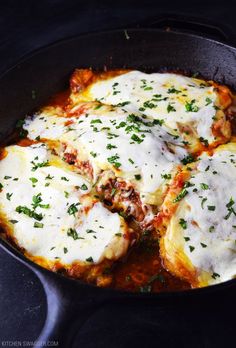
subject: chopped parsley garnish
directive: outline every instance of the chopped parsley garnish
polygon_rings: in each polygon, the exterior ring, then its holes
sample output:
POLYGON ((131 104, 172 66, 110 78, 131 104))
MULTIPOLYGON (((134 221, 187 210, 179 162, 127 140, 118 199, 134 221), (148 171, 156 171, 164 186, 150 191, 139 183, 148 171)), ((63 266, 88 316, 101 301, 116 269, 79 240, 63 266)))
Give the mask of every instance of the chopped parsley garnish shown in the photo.
POLYGON ((132 134, 131 139, 133 140, 139 144, 143 142, 143 139, 142 139, 135 134, 132 134))
POLYGON ((11 193, 6 193, 6 197, 8 201, 9 200, 10 202, 11 197, 13 194, 14 193, 9 194, 11 193))
POLYGON ((215 227, 213 225, 209 227, 209 231, 210 233, 214 231, 215 227))
POLYGON ((173 201, 175 203, 177 203, 178 202, 188 194, 188 191, 185 189, 183 189, 176 197, 173 201))
POLYGON ((50 208, 50 205, 48 204, 41 204, 42 200, 41 195, 41 193, 38 194, 33 196, 32 201, 33 201, 32 205, 34 210, 38 207, 40 207, 46 209, 50 208))
POLYGON ((206 102, 205 106, 206 106, 212 103, 213 102, 208 96, 205 100, 206 102))
POLYGON ((13 224, 19 223, 18 222, 18 220, 12 220, 14 219, 10 220, 9 221, 13 224))
POLYGON ((108 162, 112 164, 117 168, 119 168, 121 165, 122 164, 116 161, 120 158, 119 157, 118 154, 115 155, 107 158, 108 162))
POLYGON ((202 199, 201 204, 201 208, 204 209, 204 204, 207 200, 206 196, 205 198, 202 199))
POLYGON ((115 106, 120 107, 126 106, 126 105, 130 104, 130 101, 124 101, 126 102, 122 102, 115 105, 115 106))
POLYGON ((65 198, 68 198, 69 197, 69 193, 66 191, 64 191, 65 198))
POLYGON ((82 184, 80 187, 81 190, 88 190, 88 188, 86 184, 82 184))
POLYGON ((167 90, 168 95, 169 94, 171 94, 175 93, 176 94, 181 93, 181 91, 174 88, 174 86, 173 86, 167 90))
POLYGON ((187 229, 187 221, 182 218, 180 218, 179 223, 179 224, 183 229, 187 229))
POLYGON ((90 257, 85 260, 88 262, 93 263, 94 262, 92 257, 90 257))
POLYGON ((34 222, 34 227, 37 228, 43 228, 44 224, 39 222, 34 222))
POLYGON ((215 206, 210 206, 208 205, 207 207, 209 211, 215 211, 215 206))
POLYGON ((196 247, 194 247, 190 245, 189 248, 191 253, 192 252, 193 252, 195 248, 196 247))
POLYGON ((199 139, 201 143, 203 143, 205 147, 208 147, 209 145, 208 140, 203 138, 204 137, 200 137, 199 139))
POLYGON ((38 182, 38 179, 37 179, 33 177, 29 178, 29 180, 34 184, 38 182))
POLYGON ((49 162, 47 161, 42 162, 40 163, 36 163, 33 161, 30 162, 34 165, 33 166, 31 170, 34 171, 35 171, 39 168, 49 166, 49 162))
POLYGON ((106 148, 110 150, 118 147, 116 146, 111 144, 107 144, 106 148))
POLYGON ((68 251, 68 250, 65 246, 63 249, 65 255, 68 251))
POLYGON ((10 176, 4 176, 4 179, 7 180, 13 178, 10 176))
POLYGON ((90 123, 93 124, 101 123, 103 122, 99 119, 94 119, 93 121, 92 119, 90 123))
POLYGON ((39 214, 29 208, 25 206, 20 206, 16 207, 16 213, 17 211, 20 215, 22 213, 30 217, 35 219, 36 220, 41 221, 43 219, 43 215, 41 213, 39 214))
POLYGON ((151 109, 156 107, 156 105, 150 101, 147 101, 143 103, 143 107, 146 108, 151 108, 151 109))
POLYGON ((130 158, 127 160, 132 164, 134 164, 134 161, 130 158))
POLYGON ((96 153, 92 151, 90 152, 91 156, 95 158, 97 155, 97 153, 96 153))
POLYGON ((206 248, 207 246, 207 245, 201 242, 202 243, 200 243, 203 248, 206 248))
POLYGON ((208 185, 204 183, 200 183, 200 185, 201 189, 206 190, 210 189, 209 188, 209 186, 208 185))
POLYGON ((170 113, 171 112, 175 112, 176 110, 173 105, 169 104, 168 104, 167 108, 167 112, 170 113))
POLYGON ((186 112, 197 112, 199 111, 199 107, 195 105, 195 101, 196 102, 194 98, 191 102, 186 102, 185 107, 186 112))
POLYGON ((70 205, 67 211, 69 215, 75 215, 75 214, 78 210, 77 205, 81 204, 79 203, 74 204, 76 203, 74 203, 70 205))
POLYGON ((45 178, 45 179, 50 180, 54 178, 52 175, 51 177, 49 173, 45 178))
POLYGON ((215 278, 219 277, 221 276, 217 273, 213 273, 212 276, 213 279, 217 279, 215 278))
POLYGON ((161 177, 166 180, 170 180, 171 178, 171 174, 161 174, 161 177))
POLYGON ((90 234, 91 233, 95 233, 97 232, 91 229, 86 229, 86 233, 90 234))
POLYGON ((140 174, 138 174, 134 175, 134 176, 137 181, 141 180, 141 178, 142 178, 140 174))
POLYGON ((195 161, 195 159, 191 154, 187 156, 182 159, 181 162, 185 165, 186 165, 195 161))
POLYGON ((121 237, 122 235, 122 233, 118 232, 120 233, 116 233, 115 236, 121 237))
POLYGON ((0 183, 0 190, 2 190, 4 186, 2 186, 4 185, 0 183))
POLYGON ((226 206, 228 210, 228 214, 223 218, 227 220, 231 215, 233 213, 236 217, 236 213, 233 207, 233 206, 235 203, 232 197, 231 196, 230 200, 226 205, 226 206))
POLYGON ((68 183, 69 179, 65 177, 61 177, 61 180, 67 181, 68 183))
POLYGON ((72 228, 70 228, 67 230, 67 234, 70 238, 71 237, 75 240, 80 239, 76 230, 72 228))
POLYGON ((184 237, 184 239, 186 242, 191 240, 190 239, 189 237, 188 237, 184 237))
POLYGON ((98 105, 94 107, 94 110, 96 110, 102 107, 102 104, 98 104, 98 105))
POLYGON ((111 194, 112 198, 115 194, 116 193, 116 189, 114 188, 112 188, 111 194))

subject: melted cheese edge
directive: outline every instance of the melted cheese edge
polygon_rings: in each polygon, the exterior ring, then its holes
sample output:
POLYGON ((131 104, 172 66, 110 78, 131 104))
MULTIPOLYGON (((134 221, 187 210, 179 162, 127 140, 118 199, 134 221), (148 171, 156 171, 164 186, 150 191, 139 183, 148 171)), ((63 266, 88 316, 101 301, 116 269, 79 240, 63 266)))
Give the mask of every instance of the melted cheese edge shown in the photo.
POLYGON ((74 172, 64 163, 57 158, 51 155, 44 144, 39 144, 28 147, 12 146, 6 147, 7 155, 0 162, 0 181, 3 187, 0 193, 0 208, 1 220, 7 225, 11 235, 18 245, 23 248, 31 255, 44 258, 51 263, 58 261, 63 265, 67 267, 75 262, 79 262, 91 264, 100 262, 105 258, 115 260, 125 254, 128 248, 127 227, 122 217, 105 209, 102 204, 91 199, 87 195, 91 189, 91 185, 86 179, 74 172), (33 210, 32 198, 40 194, 41 205, 49 205, 48 208, 37 206, 35 212, 42 215, 42 219, 38 220, 16 211, 17 207, 23 206, 33 210), (34 167, 40 163, 49 164, 32 171, 34 167), (69 207, 76 206, 74 214, 69 213, 69 207), (70 232, 71 228, 74 232, 74 238, 70 232))
MULTIPOLYGON (((192 186, 187 188, 188 193, 180 203, 176 212, 169 223, 166 234, 163 239, 163 243, 166 253, 166 257, 173 266, 171 268, 177 268, 180 262, 191 276, 193 285, 204 286, 229 280, 236 276, 236 163, 236 144, 232 143, 226 145, 222 145, 214 152, 213 157, 203 153, 197 165, 197 169, 193 171, 189 181, 192 186)), ((185 277, 185 271, 182 276, 185 277)))

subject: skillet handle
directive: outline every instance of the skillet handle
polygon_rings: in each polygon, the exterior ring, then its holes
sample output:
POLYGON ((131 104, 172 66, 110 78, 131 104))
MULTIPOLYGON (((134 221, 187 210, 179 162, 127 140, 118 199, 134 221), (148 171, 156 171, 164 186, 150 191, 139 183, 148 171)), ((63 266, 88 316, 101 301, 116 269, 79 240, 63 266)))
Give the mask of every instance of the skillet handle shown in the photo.
POLYGON ((179 31, 194 34, 221 41, 231 44, 236 44, 236 35, 231 31, 229 27, 224 24, 215 23, 205 19, 201 18, 192 17, 179 15, 173 15, 163 15, 159 17, 155 18, 151 17, 142 22, 138 23, 137 26, 143 28, 155 28, 164 29, 168 31, 179 31))
POLYGON ((47 317, 42 331, 35 343, 34 348, 49 346, 62 348, 73 347, 73 339, 80 329, 80 328, 91 314, 97 307, 99 303, 95 297, 93 289, 86 287, 86 285, 80 284, 70 279, 60 278, 54 274, 48 271, 40 269, 34 267, 33 270, 40 280, 44 288, 47 300, 47 317))

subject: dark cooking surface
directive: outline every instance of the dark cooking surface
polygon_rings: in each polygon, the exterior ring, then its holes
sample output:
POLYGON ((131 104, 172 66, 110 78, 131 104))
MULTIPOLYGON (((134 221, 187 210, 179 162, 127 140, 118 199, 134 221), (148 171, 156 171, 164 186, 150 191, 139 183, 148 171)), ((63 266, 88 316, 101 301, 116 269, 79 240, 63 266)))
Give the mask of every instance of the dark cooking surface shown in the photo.
MULTIPOLYGON (((127 347, 132 345, 150 347, 162 346, 171 347, 228 347, 234 335, 235 320, 233 316, 236 306, 233 293, 229 292, 226 297, 213 299, 209 302, 200 298, 194 303, 189 304, 184 303, 156 306, 150 302, 137 304, 107 304, 93 312, 78 332, 74 347, 127 347)), ((170 12, 170 1, 166 7, 163 4, 153 9, 150 1, 145 1, 142 7, 122 5, 120 1, 110 4, 93 6, 92 2, 87 1, 77 6, 71 1, 67 1, 65 6, 61 0, 35 2, 29 7, 29 1, 9 1, 0 6, 0 73, 15 62, 19 57, 32 50, 61 38, 85 32, 125 26, 131 23, 142 21, 148 16, 170 12), (21 7, 24 2, 25 6, 21 7)), ((37 278, 27 269, 22 265, 18 263, 0 249, 0 341, 32 341, 36 339, 43 325, 46 312, 46 305, 43 290, 37 278)), ((229 6, 223 8, 214 1, 203 2, 193 1, 192 9, 187 5, 181 5, 178 1, 178 13, 201 15, 206 20, 209 16, 214 21, 224 23, 227 17, 227 24, 236 32, 234 9, 229 6)))

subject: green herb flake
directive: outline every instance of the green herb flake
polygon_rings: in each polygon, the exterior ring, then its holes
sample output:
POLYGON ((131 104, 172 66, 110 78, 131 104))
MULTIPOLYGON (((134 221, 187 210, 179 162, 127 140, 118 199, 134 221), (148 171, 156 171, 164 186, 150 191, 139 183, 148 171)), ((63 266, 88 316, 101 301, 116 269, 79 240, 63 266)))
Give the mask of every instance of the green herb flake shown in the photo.
POLYGON ((192 252, 193 252, 195 248, 196 247, 194 247, 190 245, 189 248, 191 253, 192 252))
POLYGON ((79 237, 77 231, 75 229, 71 228, 70 227, 67 231, 67 235, 70 237, 71 237, 75 240, 81 239, 85 239, 83 237, 79 237))
POLYGON ((161 174, 161 177, 166 180, 170 180, 171 178, 171 174, 161 174))
POLYGON ((34 222, 34 228, 43 228, 44 224, 39 222, 34 222))
POLYGON ((176 110, 173 105, 169 104, 168 104, 167 108, 167 112, 170 113, 171 112, 175 112, 176 110))
POLYGON ((200 185, 201 189, 206 190, 210 189, 209 188, 209 186, 208 185, 204 183, 200 183, 200 185))
POLYGON ((199 107, 195 105, 195 101, 196 102, 194 98, 193 100, 190 101, 192 102, 186 102, 185 107, 186 112, 197 112, 199 111, 199 107))
POLYGON ((134 176, 137 181, 141 180, 141 178, 142 178, 140 174, 138 174, 134 175, 134 176))
POLYGON ((187 221, 182 218, 180 218, 179 223, 179 224, 183 229, 187 229, 187 221))
POLYGON ((38 179, 37 179, 33 177, 29 178, 29 180, 34 184, 38 182, 38 179))
POLYGON ((173 201, 173 203, 177 203, 178 202, 188 194, 188 191, 185 189, 183 189, 176 197, 173 201))
POLYGON ((67 211, 69 215, 74 215, 75 217, 75 214, 78 210, 77 206, 79 203, 74 203, 70 205, 67 211))
POLYGON ((88 189, 87 185, 83 183, 80 187, 80 189, 86 191, 84 190, 88 190, 88 189))
POLYGON ((210 206, 208 205, 207 207, 209 211, 215 211, 215 206, 210 206))
POLYGON ((14 193, 9 194, 11 193, 6 193, 6 197, 8 201, 9 200, 10 201, 13 194, 14 193))
POLYGON ((201 208, 204 209, 204 205, 207 200, 206 196, 205 198, 202 199, 201 204, 201 208))
POLYGON ((92 257, 91 256, 85 260, 88 261, 86 262, 93 263, 94 262, 92 257))
POLYGON ((116 146, 111 144, 107 144, 106 149, 110 150, 118 147, 116 146))
POLYGON ((182 159, 181 162, 185 165, 186 165, 195 161, 195 159, 191 154, 187 156, 182 159))
POLYGON ((221 276, 219 274, 214 272, 212 275, 212 278, 215 279, 221 276))

